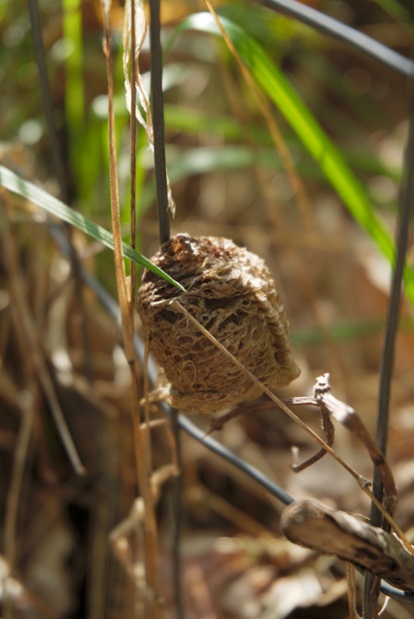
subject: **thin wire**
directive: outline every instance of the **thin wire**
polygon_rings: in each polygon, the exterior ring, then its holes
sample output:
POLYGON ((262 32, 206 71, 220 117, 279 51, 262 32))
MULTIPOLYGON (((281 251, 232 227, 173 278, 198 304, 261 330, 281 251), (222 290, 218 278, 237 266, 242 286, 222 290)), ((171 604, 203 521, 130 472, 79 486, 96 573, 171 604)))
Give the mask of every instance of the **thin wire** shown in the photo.
POLYGON ((217 455, 231 464, 236 468, 247 475, 258 483, 273 496, 286 505, 288 505, 294 502, 294 498, 272 481, 257 468, 241 459, 216 440, 210 436, 206 436, 204 431, 201 430, 196 426, 184 415, 180 414, 179 419, 180 426, 186 433, 199 442, 205 447, 217 455))
POLYGON ((272 10, 288 15, 309 26, 334 38, 349 44, 361 52, 373 58, 401 75, 408 77, 414 73, 414 62, 366 35, 317 10, 310 7, 295 0, 254 0, 259 4, 261 4, 272 10))

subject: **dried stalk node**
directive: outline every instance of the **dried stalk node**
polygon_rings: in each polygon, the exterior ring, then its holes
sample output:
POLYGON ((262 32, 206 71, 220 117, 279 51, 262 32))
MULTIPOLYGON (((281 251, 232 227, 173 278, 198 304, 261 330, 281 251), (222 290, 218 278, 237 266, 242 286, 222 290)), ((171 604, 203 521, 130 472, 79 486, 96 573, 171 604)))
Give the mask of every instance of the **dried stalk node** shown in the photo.
POLYGON ((260 258, 225 238, 205 237, 195 238, 185 234, 178 234, 170 239, 151 260, 186 288, 185 294, 148 270, 144 274, 138 297, 138 309, 150 350, 163 370, 169 383, 165 397, 171 405, 186 412, 206 414, 216 412, 261 395, 262 390, 211 341, 171 302, 176 300, 231 353, 266 386, 270 388, 287 385, 301 373, 294 360, 288 336, 288 323, 280 296, 268 269, 260 258))

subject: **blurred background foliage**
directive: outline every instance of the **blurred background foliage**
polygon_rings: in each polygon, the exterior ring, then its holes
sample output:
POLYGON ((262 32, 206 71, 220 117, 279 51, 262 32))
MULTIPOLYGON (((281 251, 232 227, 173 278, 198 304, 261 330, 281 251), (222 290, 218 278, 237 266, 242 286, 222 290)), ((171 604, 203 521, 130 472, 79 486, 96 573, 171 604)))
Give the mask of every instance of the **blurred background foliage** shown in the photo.
MULTIPOLYGON (((177 210, 171 229, 197 235, 227 236, 265 259, 280 287, 291 324, 291 334, 303 375, 283 394, 300 396, 310 391, 316 376, 329 370, 335 393, 361 412, 370 428, 374 428, 382 335, 391 269, 375 243, 376 227, 361 229, 358 213, 346 207, 346 198, 333 186, 276 103, 266 99, 307 198, 301 203, 252 90, 222 39, 182 25, 184 20, 206 8, 201 1, 162 1, 167 164, 177 210)), ((6 198, 19 265, 24 276, 26 298, 51 376, 88 474, 82 481, 74 477, 63 453, 41 387, 37 390, 32 442, 27 454, 16 522, 19 543, 14 565, 39 605, 53 617, 127 617, 134 604, 134 588, 108 547, 107 534, 126 516, 136 493, 128 409, 128 382, 116 329, 89 290, 79 296, 68 266, 51 241, 41 214, 20 199, 6 198)), ((106 77, 102 48, 101 12, 98 0, 39 0, 41 24, 64 174, 58 181, 43 109, 26 2, 0 0, 0 163, 38 184, 103 227, 110 228, 106 77)), ((312 575, 296 571, 295 592, 306 582, 313 594, 295 601, 307 609, 279 608, 277 601, 288 594, 273 583, 286 583, 303 559, 276 536, 279 507, 262 492, 187 440, 184 444, 186 577, 189 617, 346 617, 342 568, 327 558, 314 559, 312 575)), ((214 2, 219 14, 239 26, 241 34, 254 40, 297 93, 307 114, 312 114, 363 192, 364 199, 391 236, 394 231, 407 132, 408 80, 332 38, 250 1, 214 2)), ((365 500, 341 471, 333 476, 328 459, 297 477, 290 471, 290 446, 297 443, 305 454, 315 448, 277 413, 234 421, 221 431, 220 440, 275 478, 296 497, 305 494, 328 499, 343 509, 366 511, 365 500)), ((18 394, 29 388, 26 353, 10 304, 8 273, 2 264, 0 338, 2 361, 0 430, 2 467, 0 504, 3 521, 10 506, 10 478, 19 431, 18 394)), ((413 527, 412 493, 413 367, 414 348, 412 310, 406 303, 399 337, 393 391, 390 455, 402 494, 398 516, 403 527, 413 527)), ((410 0, 316 0, 308 3, 407 56, 412 52, 414 13, 410 0)), ((125 104, 122 68, 122 2, 112 2, 112 17, 116 95, 116 123, 122 219, 128 241, 129 201, 129 119, 125 104)), ((138 249, 149 258, 158 248, 153 163, 143 128, 139 128, 137 162, 138 249)), ((115 289, 112 254, 73 230, 72 239, 83 265, 113 294, 115 289)), ((168 560, 170 509, 167 499, 162 499, 159 510, 165 590, 169 601, 168 560)), ((371 465, 350 438, 338 431, 337 448, 368 476, 371 465)), ((154 437, 157 466, 170 458, 168 443, 162 433, 154 437)), ((384 617, 414 617, 412 609, 392 602, 384 617)), ((140 58, 140 69, 149 83, 150 56, 147 40, 140 58)), ((260 63, 253 56, 249 70, 253 78, 260 63)), ((319 427, 310 412, 303 413, 312 425, 319 427)), ((414 264, 411 244, 407 263, 414 264)))

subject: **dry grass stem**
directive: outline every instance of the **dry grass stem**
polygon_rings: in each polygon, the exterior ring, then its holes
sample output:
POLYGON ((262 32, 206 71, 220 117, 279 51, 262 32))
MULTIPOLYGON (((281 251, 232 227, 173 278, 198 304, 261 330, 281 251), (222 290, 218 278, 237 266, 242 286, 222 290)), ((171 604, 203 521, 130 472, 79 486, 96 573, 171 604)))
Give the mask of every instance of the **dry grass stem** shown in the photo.
MULTIPOLYGON (((110 177, 112 228, 114 239, 114 253, 117 287, 120 305, 123 339, 126 357, 131 371, 131 409, 134 432, 136 461, 138 481, 144 507, 145 534, 143 540, 145 551, 145 573, 147 584, 151 594, 146 596, 145 601, 149 615, 155 619, 160 619, 162 615, 160 604, 158 561, 158 539, 157 526, 154 509, 154 499, 151 487, 150 477, 152 468, 150 442, 150 434, 141 431, 139 417, 139 405, 140 399, 135 366, 136 361, 134 346, 134 324, 129 302, 123 260, 117 169, 115 136, 114 91, 111 55, 111 38, 109 18, 109 14, 103 5, 105 38, 104 43, 104 52, 106 60, 108 87, 108 121, 110 156, 110 177)), ((136 582, 138 595, 139 583, 136 582)))
MULTIPOLYGON (((136 244, 136 148, 137 138, 136 115, 130 113, 130 181, 131 185, 130 190, 130 244, 135 250, 136 244)), ((135 53, 136 45, 136 1, 128 1, 125 10, 125 15, 130 15, 130 36, 127 36, 125 42, 125 31, 128 32, 128 28, 124 25, 124 74, 126 74, 126 85, 128 74, 127 68, 128 62, 127 54, 130 52, 130 83, 135 84, 136 80, 138 56, 139 52, 135 53)), ((136 283, 136 266, 134 262, 130 262, 130 293, 129 297, 130 315, 130 320, 133 321, 134 309, 134 302, 136 283)), ((130 88, 130 109, 135 111, 136 105, 136 88, 130 88)), ((125 23, 129 20, 126 16, 125 23)))

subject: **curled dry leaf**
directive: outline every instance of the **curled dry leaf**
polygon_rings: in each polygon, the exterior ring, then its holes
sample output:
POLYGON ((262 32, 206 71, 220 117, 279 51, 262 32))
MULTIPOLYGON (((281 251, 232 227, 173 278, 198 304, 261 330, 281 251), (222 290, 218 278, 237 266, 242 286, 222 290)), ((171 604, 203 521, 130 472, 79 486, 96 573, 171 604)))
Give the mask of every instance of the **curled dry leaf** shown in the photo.
POLYGON ((291 504, 283 510, 280 525, 282 531, 290 541, 322 553, 333 554, 386 580, 405 591, 414 592, 414 556, 408 552, 401 542, 395 535, 361 521, 347 513, 333 509, 316 500, 306 499, 291 504))
POLYGON ((186 412, 206 414, 213 413, 261 395, 260 387, 256 384, 205 336, 171 302, 176 300, 231 353, 267 387, 272 388, 287 385, 301 373, 294 360, 288 336, 288 323, 280 296, 268 269, 260 258, 225 238, 205 237, 195 238, 185 234, 178 234, 169 240, 151 260, 186 288, 185 294, 148 271, 144 274, 138 297, 138 309, 150 350, 164 371, 169 384, 165 398, 171 405, 186 412))

